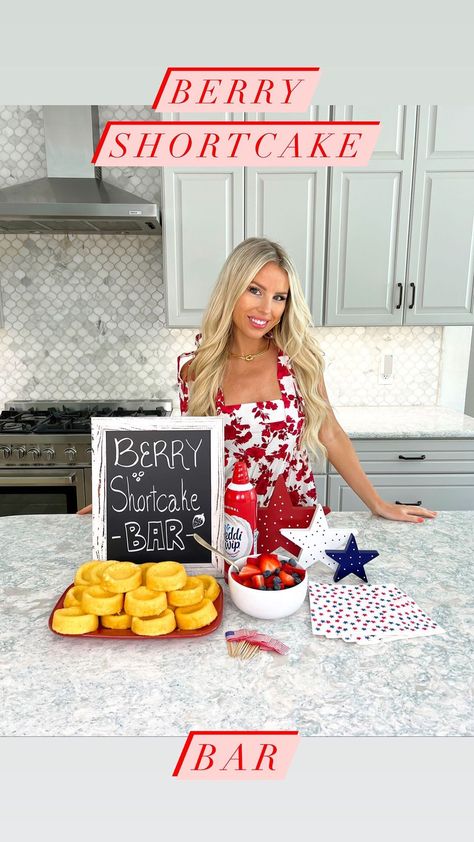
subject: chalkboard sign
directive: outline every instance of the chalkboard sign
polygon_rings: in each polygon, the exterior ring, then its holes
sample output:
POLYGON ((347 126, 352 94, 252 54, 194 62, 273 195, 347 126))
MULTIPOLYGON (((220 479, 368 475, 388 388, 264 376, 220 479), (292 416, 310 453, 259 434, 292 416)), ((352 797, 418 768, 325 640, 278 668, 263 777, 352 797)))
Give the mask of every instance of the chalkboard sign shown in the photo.
POLYGON ((196 542, 192 536, 196 532, 210 544, 218 548, 223 545, 224 450, 223 419, 219 417, 191 418, 140 417, 92 418, 92 461, 94 557, 98 559, 126 560, 138 563, 174 560, 185 564, 189 572, 217 572, 218 558, 196 542))

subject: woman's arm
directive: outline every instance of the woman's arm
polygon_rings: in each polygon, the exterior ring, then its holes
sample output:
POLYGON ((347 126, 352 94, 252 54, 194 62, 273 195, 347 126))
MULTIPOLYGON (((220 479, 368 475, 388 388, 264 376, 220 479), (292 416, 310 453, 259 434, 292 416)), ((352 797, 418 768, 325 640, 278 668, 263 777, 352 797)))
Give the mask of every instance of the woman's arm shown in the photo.
POLYGON ((330 408, 329 415, 319 431, 319 439, 326 447, 328 454, 328 459, 342 477, 373 514, 389 519, 416 522, 423 522, 423 517, 430 518, 435 517, 437 513, 421 507, 404 506, 385 502, 377 493, 361 466, 356 452, 349 438, 338 422, 329 402, 323 377, 320 387, 320 394, 327 402, 330 408))

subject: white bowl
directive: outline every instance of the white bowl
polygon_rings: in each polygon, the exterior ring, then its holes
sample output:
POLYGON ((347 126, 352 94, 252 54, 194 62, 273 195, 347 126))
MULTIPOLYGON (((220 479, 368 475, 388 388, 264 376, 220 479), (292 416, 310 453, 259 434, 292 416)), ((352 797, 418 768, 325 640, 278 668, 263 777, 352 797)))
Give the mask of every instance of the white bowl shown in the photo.
MULTIPOLYGON (((308 585, 308 574, 305 570, 305 576, 300 583, 280 591, 265 591, 246 587, 237 582, 229 573, 228 583, 231 597, 235 606, 245 613, 253 617, 261 619, 279 619, 290 615, 297 611, 304 602, 308 585)), ((280 555, 279 560, 283 561, 288 560, 280 555)))

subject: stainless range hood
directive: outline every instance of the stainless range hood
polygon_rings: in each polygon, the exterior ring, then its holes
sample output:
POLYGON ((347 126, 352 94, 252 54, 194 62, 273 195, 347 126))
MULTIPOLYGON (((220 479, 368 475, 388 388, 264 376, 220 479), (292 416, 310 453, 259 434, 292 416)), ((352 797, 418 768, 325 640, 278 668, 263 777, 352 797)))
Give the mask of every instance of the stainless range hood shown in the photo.
POLYGON ((101 168, 95 168, 90 162, 99 138, 98 106, 43 106, 47 171, 48 177, 0 189, 0 232, 48 232, 161 234, 160 213, 158 206, 101 179, 101 168))

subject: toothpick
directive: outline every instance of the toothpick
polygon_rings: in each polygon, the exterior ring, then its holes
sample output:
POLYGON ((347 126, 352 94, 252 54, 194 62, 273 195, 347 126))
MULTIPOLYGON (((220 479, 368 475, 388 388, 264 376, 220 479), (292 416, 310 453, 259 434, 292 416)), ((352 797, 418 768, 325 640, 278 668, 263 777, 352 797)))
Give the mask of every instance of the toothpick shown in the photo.
POLYGON ((236 655, 240 658, 242 657, 244 652, 247 645, 247 641, 240 641, 237 645, 236 655))
POLYGON ((243 649, 241 652, 240 657, 243 659, 247 659, 253 648, 253 645, 246 641, 243 649))
POLYGON ((245 640, 237 642, 235 651, 235 655, 236 657, 240 657, 241 652, 244 647, 246 643, 246 641, 245 640))

